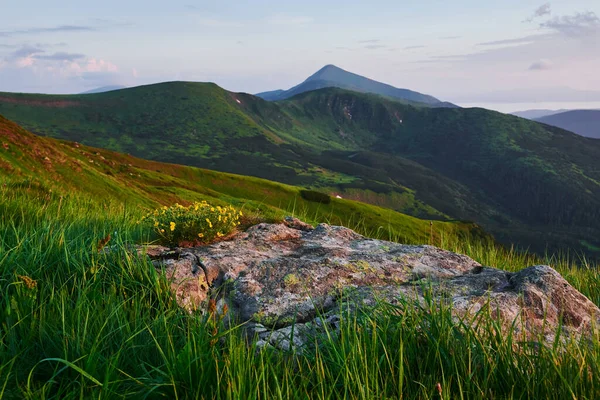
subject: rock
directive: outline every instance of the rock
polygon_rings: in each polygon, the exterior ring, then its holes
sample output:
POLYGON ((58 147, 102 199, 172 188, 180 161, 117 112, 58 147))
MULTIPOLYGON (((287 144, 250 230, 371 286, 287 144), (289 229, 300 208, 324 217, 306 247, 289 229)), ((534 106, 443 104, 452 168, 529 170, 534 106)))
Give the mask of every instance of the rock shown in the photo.
POLYGON ((580 334, 586 332, 594 322, 600 322, 600 309, 565 281, 558 273, 548 266, 535 266, 513 273, 483 266, 468 257, 430 246, 413 246, 366 238, 346 228, 321 224, 315 228, 289 217, 283 224, 258 224, 226 241, 191 249, 178 249, 175 256, 167 257, 155 256, 154 265, 165 270, 180 305, 188 309, 202 309, 207 298, 212 296, 227 300, 231 319, 238 323, 247 321, 247 335, 257 337, 261 346, 269 345, 281 349, 300 346, 317 331, 339 328, 340 299, 355 306, 374 305, 377 298, 392 303, 403 297, 425 304, 424 291, 429 291, 435 299, 451 302, 456 317, 472 314, 487 306, 505 327, 527 335, 542 334, 551 342, 560 323, 565 334, 580 334))
POLYGON ((310 231, 314 229, 314 227, 296 218, 289 216, 284 219, 284 223, 287 227, 303 231, 310 231))
POLYGON ((157 257, 158 259, 153 261, 153 265, 158 269, 164 272, 170 283, 171 288, 179 305, 191 311, 198 309, 207 298, 209 290, 209 285, 204 271, 199 267, 197 258, 193 254, 189 253, 177 254, 179 253, 169 251, 165 253, 165 257, 157 257))

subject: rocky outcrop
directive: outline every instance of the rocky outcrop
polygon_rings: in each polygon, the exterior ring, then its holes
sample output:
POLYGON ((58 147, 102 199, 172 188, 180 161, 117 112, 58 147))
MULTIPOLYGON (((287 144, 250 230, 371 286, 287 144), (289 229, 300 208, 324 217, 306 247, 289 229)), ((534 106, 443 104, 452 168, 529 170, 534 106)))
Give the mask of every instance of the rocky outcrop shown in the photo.
POLYGON ((337 328, 340 300, 358 307, 373 305, 378 300, 394 303, 403 298, 423 303, 426 290, 432 297, 452 304, 453 313, 458 317, 476 313, 485 308, 501 321, 504 327, 526 335, 542 333, 549 342, 553 339, 560 323, 565 334, 580 334, 589 329, 592 323, 600 321, 600 309, 570 285, 554 270, 547 266, 533 266, 516 273, 512 273, 483 266, 468 257, 429 246, 413 246, 365 238, 347 228, 322 224, 315 228, 289 217, 283 224, 258 224, 228 240, 203 247, 171 250, 154 248, 148 251, 156 267, 164 271, 170 279, 179 304, 189 310, 204 309, 209 298, 214 298, 221 309, 226 302, 229 309, 228 317, 246 323, 247 332, 258 335, 260 345, 270 344, 282 348, 301 345, 308 334, 326 326, 337 328))

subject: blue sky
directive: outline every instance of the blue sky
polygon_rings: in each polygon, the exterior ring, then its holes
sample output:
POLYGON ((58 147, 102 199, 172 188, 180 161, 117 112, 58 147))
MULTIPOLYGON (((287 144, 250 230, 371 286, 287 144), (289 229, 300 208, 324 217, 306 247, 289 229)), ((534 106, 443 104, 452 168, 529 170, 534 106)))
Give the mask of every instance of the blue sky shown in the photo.
POLYGON ((327 63, 394 85, 430 94, 445 100, 473 104, 552 102, 558 104, 577 102, 600 103, 600 4, 597 0, 539 1, 520 0, 486 1, 338 1, 255 1, 242 3, 231 1, 192 1, 120 0, 88 1, 0 0, 0 91, 75 93, 101 86, 114 84, 130 86, 172 80, 214 81, 228 90, 254 92, 294 86, 327 63))

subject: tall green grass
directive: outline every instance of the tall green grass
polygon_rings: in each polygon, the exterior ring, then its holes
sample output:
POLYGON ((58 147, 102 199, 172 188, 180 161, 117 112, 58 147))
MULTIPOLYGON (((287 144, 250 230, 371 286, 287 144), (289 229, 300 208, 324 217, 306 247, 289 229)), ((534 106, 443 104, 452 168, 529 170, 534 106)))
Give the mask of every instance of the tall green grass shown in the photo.
MULTIPOLYGON (((137 222, 145 210, 76 196, 61 197, 29 188, 0 190, 0 399, 79 399, 83 398, 128 399, 240 398, 245 399, 301 398, 395 399, 514 398, 600 398, 600 345, 597 333, 590 341, 568 342, 563 349, 544 347, 500 332, 500 327, 484 312, 478 315, 479 332, 472 330, 470 321, 453 321, 450 306, 433 301, 419 309, 407 301, 395 306, 382 304, 372 311, 345 315, 339 336, 332 332, 321 340, 321 345, 303 354, 259 350, 244 340, 240 327, 228 329, 207 316, 187 314, 178 307, 168 289, 167 281, 149 262, 126 251, 131 244, 152 240, 137 222), (111 252, 97 252, 98 242, 111 233, 111 252), (26 276, 36 281, 38 286, 28 288, 26 276)), ((434 234, 430 243, 465 253, 485 264, 514 270, 542 260, 476 240, 434 234)), ((572 283, 599 305, 598 272, 593 266, 579 266, 564 258, 549 261, 572 283)), ((358 218, 344 223, 366 235, 394 240, 394 232, 386 228, 368 231, 358 218)), ((298 215, 312 222, 323 214, 298 215)))

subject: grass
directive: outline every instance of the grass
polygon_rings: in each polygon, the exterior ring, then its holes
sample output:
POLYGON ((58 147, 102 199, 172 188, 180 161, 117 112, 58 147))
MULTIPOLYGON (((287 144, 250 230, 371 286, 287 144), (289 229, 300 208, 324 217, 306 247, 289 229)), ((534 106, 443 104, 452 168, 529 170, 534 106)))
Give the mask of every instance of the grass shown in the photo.
MULTIPOLYGON (((364 231, 376 231, 391 232, 405 241, 416 242, 427 242, 430 232, 429 222, 387 209, 349 200, 332 198, 328 204, 303 199, 301 188, 261 179, 145 160, 105 150, 88 147, 80 144, 36 136, 0 116, 0 183, 11 189, 25 188, 46 195, 56 195, 66 197, 76 194, 92 197, 105 204, 115 202, 145 209, 155 208, 161 205, 170 206, 177 202, 186 205, 196 201, 207 201, 216 206, 243 205, 251 214, 260 213, 262 218, 270 220, 280 220, 292 211, 307 216, 313 221, 327 220, 336 225, 345 221, 363 225, 364 231)), ((476 224, 456 221, 441 221, 436 223, 439 232, 449 234, 474 234, 485 235, 476 224)))
MULTIPOLYGON (((302 354, 260 351, 245 342, 238 327, 227 330, 222 324, 206 316, 188 314, 179 308, 168 289, 167 279, 146 260, 127 253, 128 245, 153 239, 137 222, 145 209, 115 201, 100 201, 85 194, 65 196, 43 192, 36 187, 0 186, 0 369, 0 399, 140 399, 235 398, 252 399, 317 398, 380 399, 521 398, 592 399, 600 397, 600 342, 597 334, 591 342, 569 342, 563 350, 541 347, 517 337, 501 335, 497 324, 485 313, 478 314, 480 330, 477 334, 467 321, 453 321, 450 306, 432 301, 421 310, 405 301, 394 307, 382 304, 375 309, 345 316, 339 337, 324 338, 322 345, 302 354), (97 244, 110 233, 112 252, 98 253, 97 244)), ((463 252, 484 263, 513 270, 542 261, 550 262, 578 289, 600 305, 599 275, 594 265, 578 266, 565 259, 544 260, 497 247, 491 242, 458 236, 451 232, 430 237, 432 244, 463 252)), ((385 228, 376 230, 363 220, 340 217, 342 223, 372 237, 398 239, 403 236, 385 228)), ((296 209, 299 218, 328 220, 324 214, 303 214, 296 209)))

